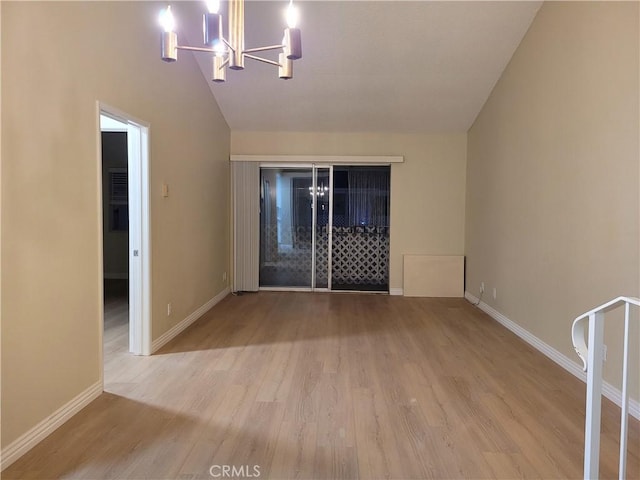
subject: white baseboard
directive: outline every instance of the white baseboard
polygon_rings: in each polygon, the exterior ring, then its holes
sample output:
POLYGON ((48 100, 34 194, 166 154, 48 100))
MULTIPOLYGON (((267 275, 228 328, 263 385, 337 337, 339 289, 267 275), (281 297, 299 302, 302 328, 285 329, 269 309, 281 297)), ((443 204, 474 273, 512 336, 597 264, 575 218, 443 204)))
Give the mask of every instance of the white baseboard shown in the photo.
POLYGON ((403 288, 390 288, 389 291, 389 295, 394 296, 402 296, 404 295, 403 288))
POLYGON ((0 455, 0 471, 4 470, 48 436, 55 430, 86 406, 103 393, 103 382, 99 381, 88 388, 35 426, 3 449, 0 455))
POLYGON ((125 272, 126 273, 104 273, 103 276, 104 279, 128 279, 129 275, 129 274, 125 272))
POLYGON ((229 287, 227 287, 217 295, 196 310, 165 333, 152 342, 152 353, 155 352, 177 336, 223 299, 230 293, 229 287))
MULTIPOLYGON (((549 345, 484 302, 479 302, 478 307, 499 323, 508 329, 542 353, 567 371, 586 383, 586 374, 583 370, 581 365, 573 361, 566 356, 549 345)), ((604 396, 619 406, 621 406, 622 395, 621 391, 607 382, 603 380, 602 392, 604 396)), ((640 402, 630 398, 629 403, 629 413, 635 418, 640 420, 640 402)), ((468 292, 465 292, 465 298, 469 301, 474 304, 478 303, 478 298, 468 292)), ((568 330, 567 335, 571 335, 568 330)))

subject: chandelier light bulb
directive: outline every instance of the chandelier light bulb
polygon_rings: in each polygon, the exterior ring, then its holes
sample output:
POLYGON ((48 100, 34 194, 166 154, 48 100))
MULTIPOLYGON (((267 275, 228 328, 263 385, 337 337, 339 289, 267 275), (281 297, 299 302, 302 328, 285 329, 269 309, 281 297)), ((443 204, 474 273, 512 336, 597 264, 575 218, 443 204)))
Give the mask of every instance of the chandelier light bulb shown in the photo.
POLYGON ((219 41, 214 44, 213 48, 215 52, 214 55, 218 57, 222 57, 227 51, 226 47, 222 41, 219 41))
POLYGON ((173 15, 171 11, 171 6, 167 6, 166 10, 161 11, 159 18, 160 25, 163 27, 164 31, 168 33, 173 31, 175 27, 175 20, 173 15))
POLYGON ((205 2, 209 12, 213 14, 218 13, 220 6, 220 1, 218 0, 209 0, 205 2))
POLYGON ((296 28, 297 23, 299 18, 298 17, 298 13, 297 8, 293 5, 293 1, 291 0, 290 1, 286 11, 286 18, 287 26, 290 28, 296 28))

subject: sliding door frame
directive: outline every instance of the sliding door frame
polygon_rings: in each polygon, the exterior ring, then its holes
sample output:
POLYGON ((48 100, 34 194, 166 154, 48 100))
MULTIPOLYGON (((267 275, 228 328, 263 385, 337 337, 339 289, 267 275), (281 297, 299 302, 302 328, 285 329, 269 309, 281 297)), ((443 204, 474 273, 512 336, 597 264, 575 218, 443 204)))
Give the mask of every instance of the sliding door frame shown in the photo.
POLYGON ((312 176, 312 200, 311 211, 312 215, 311 224, 312 228, 311 239, 311 255, 312 259, 311 270, 311 291, 315 291, 317 274, 316 270, 317 264, 317 252, 316 248, 317 244, 316 238, 317 230, 317 197, 318 199, 317 190, 317 170, 315 166, 311 166, 312 176))
POLYGON ((312 182, 313 192, 317 192, 318 184, 318 169, 328 170, 329 176, 329 188, 328 192, 329 200, 329 206, 327 230, 327 287, 318 288, 316 285, 317 275, 317 255, 316 244, 317 236, 318 200, 318 195, 314 194, 312 202, 313 219, 312 226, 312 249, 313 253, 312 268, 312 291, 326 292, 331 291, 331 272, 332 230, 333 219, 332 217, 333 207, 333 165, 329 164, 313 164, 313 184, 312 182))
MULTIPOLYGON (((330 168, 330 195, 329 210, 328 279, 328 288, 318 289, 303 287, 260 287, 257 277, 255 281, 259 290, 300 291, 331 291, 332 285, 331 279, 332 275, 331 257, 333 252, 333 167, 339 165, 366 166, 392 166, 393 164, 404 163, 404 156, 354 156, 344 155, 334 156, 312 155, 230 155, 230 162, 244 162, 258 164, 258 171, 262 168, 307 168, 311 167, 330 168)), ((237 236, 234 240, 234 256, 238 254, 238 239, 237 236)), ((313 274, 312 285, 315 285, 315 270, 312 268, 313 274)), ((236 277, 236 266, 234 261, 234 280, 236 277)), ((234 214, 234 222, 239 221, 234 214)), ((259 196, 259 190, 254 194, 259 196)))
POLYGON ((327 287, 327 291, 332 291, 332 264, 333 230, 333 222, 334 192, 333 193, 334 185, 334 165, 330 165, 329 172, 329 193, 330 197, 328 219, 328 243, 327 247, 328 263, 327 276, 328 274, 327 287))

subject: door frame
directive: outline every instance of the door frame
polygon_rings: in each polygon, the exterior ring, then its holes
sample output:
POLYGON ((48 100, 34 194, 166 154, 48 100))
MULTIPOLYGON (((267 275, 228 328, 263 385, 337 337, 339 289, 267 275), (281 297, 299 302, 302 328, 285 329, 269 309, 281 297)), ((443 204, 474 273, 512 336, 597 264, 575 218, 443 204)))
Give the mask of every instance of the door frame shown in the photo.
MULTIPOLYGON (((256 165, 258 173, 254 174, 256 181, 256 190, 247 194, 244 202, 255 202, 256 208, 253 212, 258 210, 260 190, 259 171, 261 167, 283 168, 288 167, 305 167, 309 165, 326 166, 335 166, 343 164, 358 166, 379 166, 386 165, 391 167, 395 164, 404 163, 404 155, 387 155, 383 156, 369 155, 270 155, 266 154, 250 155, 231 154, 229 162, 239 164, 256 165)), ((238 251, 242 251, 237 233, 239 223, 250 222, 243 227, 249 232, 254 249, 259 247, 259 240, 260 220, 253 217, 253 213, 239 216, 235 206, 237 201, 236 196, 239 190, 232 175, 233 219, 233 249, 234 263, 233 267, 234 289, 237 288, 238 269, 237 260, 239 256, 238 251)), ((259 290, 298 291, 310 291, 310 288, 264 287, 258 287, 258 267, 251 271, 250 281, 259 290)), ((247 255, 252 256, 257 255, 256 251, 250 250, 247 255)), ((392 232, 390 232, 390 248, 393 243, 392 232)), ((393 168, 391 168, 391 180, 393 180, 393 168)), ((337 291, 337 293, 346 293, 346 291, 337 291)), ((390 182, 393 188, 393 181, 390 182)), ((322 291, 320 288, 315 291, 322 291)), ((258 266, 258 261, 254 264, 258 266)))
POLYGON ((129 245, 128 249, 129 277, 129 351, 135 355, 151 355, 151 349, 151 257, 149 178, 149 150, 150 124, 98 100, 97 105, 98 166, 99 230, 100 279, 101 291, 100 339, 102 371, 104 367, 103 348, 104 314, 104 298, 102 291, 104 273, 103 216, 103 192, 101 134, 100 117, 104 115, 122 123, 127 126, 129 205, 129 245))

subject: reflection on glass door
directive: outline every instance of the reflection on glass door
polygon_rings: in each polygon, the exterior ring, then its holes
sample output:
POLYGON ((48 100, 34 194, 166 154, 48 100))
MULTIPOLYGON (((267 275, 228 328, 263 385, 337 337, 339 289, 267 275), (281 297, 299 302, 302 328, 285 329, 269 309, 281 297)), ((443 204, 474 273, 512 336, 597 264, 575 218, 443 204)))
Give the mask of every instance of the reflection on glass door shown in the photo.
POLYGON ((315 173, 316 187, 314 191, 315 200, 314 204, 315 218, 315 243, 314 247, 315 255, 314 267, 315 273, 315 288, 324 289, 329 288, 329 274, 330 240, 329 236, 330 228, 330 200, 331 196, 330 181, 330 168, 316 168, 315 173))
POLYGON ((259 286, 264 287, 312 287, 313 241, 312 203, 313 173, 312 168, 261 168, 260 256, 259 275, 259 286))

